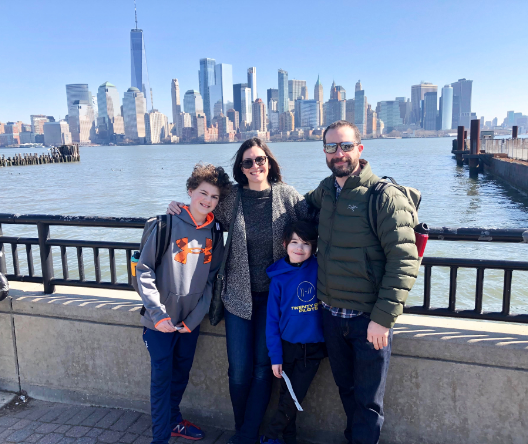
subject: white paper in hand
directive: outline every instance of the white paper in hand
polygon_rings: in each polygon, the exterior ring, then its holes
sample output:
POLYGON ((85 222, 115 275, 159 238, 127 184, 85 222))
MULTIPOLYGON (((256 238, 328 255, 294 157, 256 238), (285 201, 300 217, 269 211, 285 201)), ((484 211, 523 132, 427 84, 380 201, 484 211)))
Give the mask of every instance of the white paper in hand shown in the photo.
POLYGON ((292 387, 291 382, 284 371, 282 371, 281 376, 283 377, 286 384, 288 388, 289 392, 293 399, 298 411, 303 411, 303 410, 300 404, 297 399, 292 387))

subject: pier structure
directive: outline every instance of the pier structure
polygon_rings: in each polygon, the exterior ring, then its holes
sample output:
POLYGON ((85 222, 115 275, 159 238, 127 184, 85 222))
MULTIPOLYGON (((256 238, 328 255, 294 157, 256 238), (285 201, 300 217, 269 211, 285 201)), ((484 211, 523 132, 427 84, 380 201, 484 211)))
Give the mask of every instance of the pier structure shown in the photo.
POLYGON ((17 153, 15 155, 6 157, 3 154, 0 158, 0 167, 18 166, 37 165, 55 163, 75 162, 80 161, 79 145, 63 145, 61 146, 52 148, 48 154, 26 153, 23 154, 17 153))

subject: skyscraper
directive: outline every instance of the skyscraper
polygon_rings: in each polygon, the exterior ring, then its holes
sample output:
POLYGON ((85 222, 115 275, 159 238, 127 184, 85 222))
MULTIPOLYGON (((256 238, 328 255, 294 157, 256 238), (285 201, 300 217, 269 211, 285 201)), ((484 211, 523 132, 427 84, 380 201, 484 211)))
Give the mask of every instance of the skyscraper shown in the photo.
POLYGON ((361 135, 366 135, 367 125, 367 98, 361 84, 359 80, 356 84, 355 91, 355 111, 354 115, 355 123, 361 135))
POLYGON ((90 102, 83 100, 76 100, 73 104, 70 112, 68 116, 71 135, 72 137, 72 141, 81 145, 89 144, 95 141, 95 128, 93 107, 90 102))
POLYGON ((180 91, 178 79, 172 79, 171 84, 172 111, 172 120, 174 124, 177 124, 179 115, 181 111, 180 95, 180 91))
POLYGON ((346 101, 339 100, 335 99, 331 99, 324 104, 324 108, 325 124, 327 126, 336 121, 341 120, 345 120, 346 116, 346 101))
POLYGON ((267 131, 266 124, 266 109, 265 105, 260 98, 252 103, 252 129, 258 131, 264 132, 267 131))
POLYGON ((113 136, 116 131, 114 131, 114 123, 115 117, 121 116, 121 107, 119 94, 116 87, 113 84, 106 82, 99 86, 97 94, 98 113, 97 124, 99 131, 99 139, 107 139, 113 136))
POLYGON ((123 104, 123 112, 125 131, 125 137, 130 140, 137 141, 145 138, 145 116, 147 112, 146 104, 146 100, 143 93, 137 87, 131 87, 124 93, 123 104))
POLYGON ((427 92, 437 92, 437 85, 433 85, 432 83, 424 82, 423 81, 417 85, 413 85, 411 88, 411 102, 412 106, 411 117, 411 123, 413 123, 422 126, 423 112, 423 103, 424 97, 427 92))
POLYGON ((279 114, 289 111, 289 105, 288 82, 288 72, 280 69, 278 71, 278 85, 279 95, 278 106, 279 114))
POLYGON ((436 130, 437 126, 437 116, 438 112, 437 107, 437 92, 435 91, 433 92, 428 92, 424 94, 423 117, 423 128, 426 130, 432 131, 436 130))
POLYGON ((43 127, 44 143, 48 146, 58 146, 72 143, 72 139, 68 123, 63 120, 58 122, 52 122, 50 121, 44 122, 43 127))
POLYGON ((319 74, 318 77, 318 78, 314 88, 314 100, 315 100, 322 103, 324 102, 323 90, 323 86, 320 82, 319 74))
POLYGON ((319 102, 315 100, 303 100, 299 101, 300 121, 299 127, 306 128, 316 128, 320 126, 320 109, 319 102))
POLYGON ((250 67, 247 72, 248 82, 248 87, 251 88, 252 95, 252 99, 253 103, 258 97, 257 88, 257 78, 256 67, 250 67))
POLYGON ((233 130, 238 132, 240 119, 239 112, 234 109, 229 109, 227 112, 227 116, 229 119, 233 124, 233 130))
POLYGON ((452 125, 452 128, 457 128, 457 126, 461 124, 460 119, 462 115, 471 115, 472 87, 472 80, 466 80, 465 78, 451 84, 453 91, 452 125))
POLYGON ((44 134, 44 129, 43 127, 46 122, 51 121, 48 116, 42 115, 31 115, 30 118, 31 120, 32 132, 36 134, 44 134))
POLYGON ((168 118, 163 114, 157 110, 152 110, 151 112, 145 115, 145 127, 146 139, 147 143, 159 143, 163 141, 169 135, 168 126, 168 118))
POLYGON ((378 106, 379 112, 377 116, 380 120, 384 122, 386 132, 389 133, 393 131, 396 127, 403 124, 403 120, 401 117, 400 101, 382 101, 378 102, 378 106))
POLYGON ((234 103, 233 108, 239 113, 240 119, 242 115, 242 113, 241 98, 243 93, 241 92, 246 89, 245 88, 249 87, 247 83, 239 83, 241 84, 237 84, 233 85, 233 101, 234 103))
POLYGON ((211 96, 210 103, 211 101, 211 112, 212 116, 216 116, 221 113, 225 115, 228 109, 232 108, 234 106, 233 99, 233 84, 232 65, 221 63, 215 65, 215 85, 210 87, 210 93, 213 89, 215 92, 215 97, 211 96), (218 112, 215 111, 216 108, 218 112))
POLYGON ((266 103, 270 104, 269 103, 271 99, 276 100, 278 103, 278 89, 274 89, 270 88, 267 91, 267 99, 266 103))
POLYGON ((289 100, 293 101, 301 99, 301 100, 305 100, 307 98, 303 94, 303 90, 306 94, 306 80, 298 80, 294 79, 288 81, 288 90, 289 100))
POLYGON ((135 29, 131 29, 130 36, 131 60, 131 86, 139 89, 144 95, 146 102, 148 111, 152 110, 152 91, 150 87, 147 64, 145 45, 142 29, 138 29, 137 24, 137 14, 135 10, 135 29))
POLYGON ((441 128, 443 130, 448 130, 452 128, 452 122, 453 100, 453 88, 449 85, 445 85, 442 89, 441 103, 442 103, 441 128))
POLYGON ((188 90, 184 96, 184 107, 185 113, 188 113, 192 115, 196 115, 198 113, 204 113, 204 105, 201 93, 195 90, 188 90))
MULTIPOLYGON (((241 89, 241 107, 242 111, 240 115, 240 127, 242 128, 244 124, 250 126, 252 123, 252 110, 251 89, 248 87, 241 89)), ((245 128, 242 130, 244 131, 247 129, 245 128)))
POLYGON ((210 122, 213 116, 211 112, 212 106, 211 108, 210 92, 209 87, 216 84, 215 79, 215 59, 205 58, 200 59, 199 82, 199 90, 203 100, 203 107, 207 122, 210 122))
POLYGON ((92 104, 92 97, 91 93, 88 89, 88 84, 66 84, 67 103, 68 113, 69 115, 73 107, 75 101, 82 100, 92 104))

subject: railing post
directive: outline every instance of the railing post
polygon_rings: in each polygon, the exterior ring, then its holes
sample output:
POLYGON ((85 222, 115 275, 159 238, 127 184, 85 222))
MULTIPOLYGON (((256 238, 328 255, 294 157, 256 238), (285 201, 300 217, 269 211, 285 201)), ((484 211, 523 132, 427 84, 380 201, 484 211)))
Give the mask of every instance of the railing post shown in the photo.
MULTIPOLYGON (((5 276, 7 273, 7 267, 5 255, 5 251, 3 243, 0 243, 0 273, 4 274, 5 276)), ((0 236, 4 235, 3 234, 2 230, 2 226, 0 223, 0 236)))
POLYGON ((37 224, 38 232, 39 246, 44 289, 44 293, 51 294, 54 292, 55 286, 52 282, 54 276, 52 252, 51 246, 47 245, 47 241, 50 237, 50 233, 49 224, 40 222, 37 224))

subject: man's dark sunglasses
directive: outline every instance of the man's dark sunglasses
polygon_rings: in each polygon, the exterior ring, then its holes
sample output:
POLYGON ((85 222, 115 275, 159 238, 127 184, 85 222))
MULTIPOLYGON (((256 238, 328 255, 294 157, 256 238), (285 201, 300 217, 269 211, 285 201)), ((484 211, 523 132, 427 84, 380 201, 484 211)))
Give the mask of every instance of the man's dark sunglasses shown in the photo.
POLYGON ((261 166, 266 162, 267 156, 259 156, 254 159, 244 159, 240 164, 244 169, 248 169, 252 168, 255 162, 257 166, 261 166))
POLYGON ((339 146, 343 152, 348 152, 353 150, 356 145, 358 145, 357 143, 351 142, 342 142, 338 143, 330 143, 324 144, 324 151, 328 154, 334 154, 337 150, 339 146))

